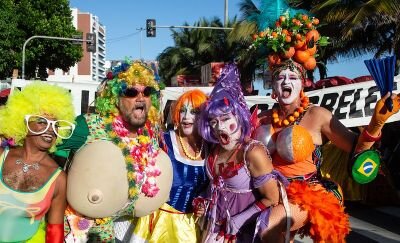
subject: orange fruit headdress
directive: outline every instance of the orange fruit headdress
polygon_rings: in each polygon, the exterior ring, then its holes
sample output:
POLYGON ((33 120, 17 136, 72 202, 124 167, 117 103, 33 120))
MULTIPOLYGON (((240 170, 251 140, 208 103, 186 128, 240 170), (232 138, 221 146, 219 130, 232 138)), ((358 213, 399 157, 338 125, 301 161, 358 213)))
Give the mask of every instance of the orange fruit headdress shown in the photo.
POLYGON ((302 74, 303 79, 304 77, 305 70, 314 70, 316 66, 317 46, 326 46, 328 43, 328 37, 321 37, 319 33, 316 29, 319 23, 319 19, 303 14, 298 14, 293 17, 289 17, 289 13, 281 16, 275 23, 275 28, 268 28, 265 30, 253 35, 253 46, 256 48, 265 47, 269 53, 267 59, 270 69, 274 72, 281 67, 290 65, 297 68, 302 74))

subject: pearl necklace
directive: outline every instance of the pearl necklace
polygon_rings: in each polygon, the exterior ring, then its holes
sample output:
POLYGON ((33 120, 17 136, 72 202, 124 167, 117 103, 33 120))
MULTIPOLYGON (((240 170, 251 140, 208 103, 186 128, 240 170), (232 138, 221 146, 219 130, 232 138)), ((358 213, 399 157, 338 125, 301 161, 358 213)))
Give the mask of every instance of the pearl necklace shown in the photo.
POLYGON ((301 103, 300 107, 296 108, 294 112, 286 117, 283 121, 279 118, 278 110, 277 109, 273 109, 272 114, 273 123, 274 127, 283 127, 288 126, 293 123, 305 112, 309 105, 309 98, 305 95, 303 91, 302 90, 300 95, 301 99, 301 103))
POLYGON ((188 150, 185 146, 181 136, 181 133, 179 129, 179 137, 178 135, 179 141, 180 143, 183 151, 186 157, 190 159, 191 160, 198 160, 201 156, 203 148, 204 142, 203 140, 202 143, 199 153, 195 156, 191 155, 188 150))

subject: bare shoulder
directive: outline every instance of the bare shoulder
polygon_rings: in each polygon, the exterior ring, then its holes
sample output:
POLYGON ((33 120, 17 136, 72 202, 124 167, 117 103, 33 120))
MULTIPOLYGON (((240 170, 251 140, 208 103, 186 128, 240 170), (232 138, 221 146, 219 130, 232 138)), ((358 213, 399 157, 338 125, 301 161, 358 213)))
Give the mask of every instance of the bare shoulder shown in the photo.
POLYGON ((246 155, 247 156, 251 157, 252 156, 257 156, 258 154, 262 154, 266 153, 267 150, 265 146, 261 143, 257 142, 254 142, 249 145, 246 155))
POLYGON ((332 117, 332 112, 323 107, 313 105, 309 108, 306 114, 308 115, 306 116, 310 116, 314 118, 318 118, 318 120, 329 119, 332 117))
POLYGON ((65 193, 66 189, 67 181, 67 174, 63 171, 61 171, 56 180, 57 192, 60 192, 65 193))
POLYGON ((272 162, 271 158, 267 149, 263 144, 259 143, 255 143, 251 145, 249 146, 251 146, 248 150, 246 154, 246 159, 248 167, 253 176, 259 176, 259 174, 263 174, 270 169, 272 162))

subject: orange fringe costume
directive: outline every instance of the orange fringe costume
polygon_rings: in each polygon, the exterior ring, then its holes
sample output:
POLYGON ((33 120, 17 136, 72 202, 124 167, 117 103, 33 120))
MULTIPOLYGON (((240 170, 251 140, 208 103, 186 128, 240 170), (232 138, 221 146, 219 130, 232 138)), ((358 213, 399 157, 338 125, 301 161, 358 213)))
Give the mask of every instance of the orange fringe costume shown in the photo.
POLYGON ((308 234, 315 242, 345 242, 345 237, 350 231, 348 216, 344 211, 344 207, 340 205, 337 198, 333 194, 329 192, 319 184, 310 184, 304 181, 292 181, 287 189, 288 198, 290 202, 299 206, 303 210, 308 211, 308 223, 303 227, 301 229, 299 233, 303 236, 308 234))
MULTIPOLYGON (((299 229, 298 233, 302 236, 309 236, 316 242, 345 242, 345 237, 349 234, 350 230, 349 217, 344 211, 343 202, 343 194, 340 187, 334 182, 323 178, 320 172, 321 162, 322 164, 321 146, 315 146, 309 133, 306 129, 299 125, 293 125, 282 130, 276 133, 276 144, 279 145, 281 139, 288 137, 292 138, 290 146, 285 147, 281 146, 280 151, 275 151, 272 155, 274 168, 282 173, 291 182, 286 190, 290 205, 296 205, 302 210, 307 212, 307 219, 306 224, 299 229), (282 155, 289 151, 293 156, 291 161, 283 159, 282 155)), ((300 220, 294 212, 292 217, 298 221, 300 220)), ((296 228, 291 229, 296 231, 296 228)))

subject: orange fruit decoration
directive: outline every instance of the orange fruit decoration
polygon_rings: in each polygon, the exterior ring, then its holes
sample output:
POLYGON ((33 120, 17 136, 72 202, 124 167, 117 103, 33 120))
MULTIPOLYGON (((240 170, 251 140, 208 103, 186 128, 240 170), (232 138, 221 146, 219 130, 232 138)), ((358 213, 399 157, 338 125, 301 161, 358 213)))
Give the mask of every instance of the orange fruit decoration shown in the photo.
POLYGON ((315 29, 308 31, 306 34, 306 38, 307 44, 312 38, 313 36, 314 38, 314 40, 315 42, 319 40, 320 36, 319 32, 316 30, 315 29))
POLYGON ((312 22, 313 22, 314 25, 318 25, 319 23, 319 19, 317 18, 313 18, 312 22))
POLYGON ((280 16, 279 18, 279 22, 281 22, 281 23, 285 21, 286 19, 286 17, 284 16, 280 16))
POLYGON ((295 43, 294 47, 296 50, 301 49, 303 49, 306 45, 305 41, 301 40, 297 40, 295 43))
POLYGON ((303 63, 304 68, 307 70, 314 70, 316 66, 316 59, 313 57, 309 57, 307 61, 303 63))
POLYGON ((258 36, 257 34, 253 34, 252 36, 253 40, 255 40, 259 37, 258 36))
POLYGON ((265 37, 266 36, 265 32, 260 32, 259 35, 261 38, 265 37))
POLYGON ((268 55, 268 63, 271 65, 277 65, 281 64, 281 58, 276 53, 274 54, 268 55))
POLYGON ((285 42, 290 43, 292 39, 291 38, 291 37, 287 35, 285 38, 285 42))
POLYGON ((293 57, 294 53, 295 55, 295 51, 294 47, 290 47, 289 49, 284 52, 281 56, 285 59, 289 59, 289 58, 293 57))
POLYGON ((303 64, 304 63, 310 58, 310 54, 306 51, 298 50, 296 50, 294 55, 293 58, 296 62, 303 64))
POLYGON ((316 52, 317 50, 317 47, 314 43, 314 46, 311 48, 306 49, 306 51, 311 55, 309 56, 313 56, 316 52))

